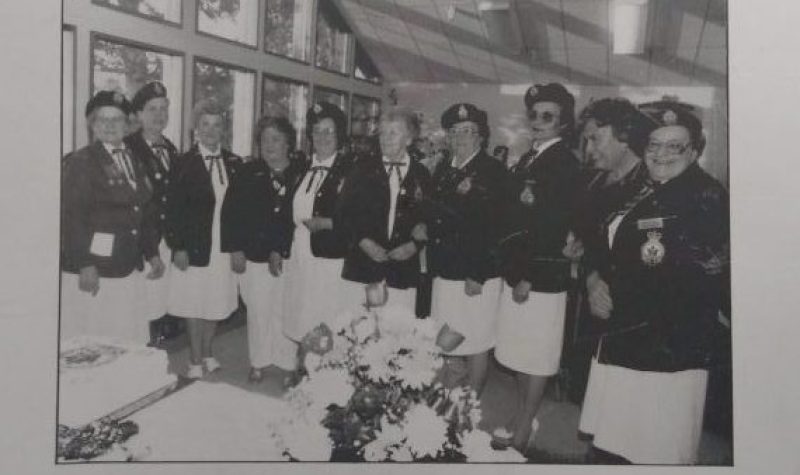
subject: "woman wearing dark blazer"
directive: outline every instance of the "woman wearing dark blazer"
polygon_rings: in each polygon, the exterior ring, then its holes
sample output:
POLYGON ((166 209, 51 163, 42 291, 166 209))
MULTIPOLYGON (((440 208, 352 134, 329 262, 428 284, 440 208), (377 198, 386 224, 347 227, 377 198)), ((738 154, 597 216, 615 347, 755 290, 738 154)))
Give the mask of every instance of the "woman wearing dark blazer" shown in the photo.
POLYGON ((313 330, 323 330, 344 310, 352 307, 357 298, 351 285, 347 285, 341 278, 342 268, 348 245, 345 231, 334 223, 334 217, 340 205, 345 178, 352 169, 353 157, 341 151, 346 139, 346 116, 337 106, 322 101, 310 108, 306 114, 307 134, 312 146, 312 156, 310 162, 302 172, 302 177, 292 194, 292 218, 294 226, 292 253, 286 264, 287 291, 286 308, 283 313, 284 333, 298 343, 313 330))
POLYGON ((502 284, 493 254, 498 235, 502 193, 506 172, 502 165, 487 154, 485 148, 490 133, 486 112, 469 103, 457 103, 446 110, 441 117, 442 128, 446 130, 452 158, 439 164, 433 176, 433 191, 426 207, 426 226, 430 263, 434 276, 432 291, 431 316, 444 325, 439 342, 446 355, 466 358, 468 370, 469 386, 480 395, 487 377, 489 350, 495 346, 497 305, 502 284))
POLYGON ((360 160, 347 180, 342 218, 347 228, 351 245, 344 264, 343 278, 357 284, 362 290, 358 303, 363 301, 363 284, 385 284, 387 288, 387 305, 404 307, 412 315, 415 310, 417 284, 419 280, 420 264, 418 253, 421 245, 412 238, 412 230, 423 222, 424 199, 430 195, 430 176, 425 166, 411 159, 407 150, 419 130, 419 122, 412 110, 394 109, 386 112, 381 119, 379 140, 382 160, 360 160))
POLYGON ((150 337, 141 302, 144 295, 144 260, 148 261, 151 267, 148 279, 160 279, 164 267, 157 250, 158 236, 155 210, 151 204, 152 188, 141 163, 125 145, 123 139, 128 125, 129 103, 120 92, 100 91, 86 105, 86 117, 95 142, 64 158, 62 181, 62 263, 61 338, 89 335, 108 337, 136 344, 146 344, 150 337))
POLYGON ((515 372, 520 405, 515 412, 511 425, 513 445, 524 454, 533 431, 534 418, 541 403, 548 378, 558 372, 562 346, 571 263, 561 252, 566 244, 578 189, 580 173, 579 164, 568 142, 574 125, 574 98, 561 84, 534 85, 527 91, 524 100, 531 129, 532 148, 511 170, 507 191, 508 195, 506 236, 501 240, 502 274, 508 287, 501 297, 498 321, 498 338, 494 356, 500 363, 515 372))
POLYGON ((249 378, 253 383, 261 381, 268 366, 273 365, 285 371, 293 371, 296 366, 297 345, 285 336, 282 327, 286 280, 283 276, 283 260, 289 259, 294 229, 291 214, 291 194, 300 179, 305 164, 295 156, 296 130, 286 118, 264 116, 257 124, 255 130, 257 157, 242 166, 237 180, 231 184, 230 199, 226 201, 223 215, 229 217, 223 223, 223 248, 231 251, 235 272, 242 274, 240 281, 240 292, 247 309, 247 325, 248 349, 251 366, 249 378))
POLYGON ((224 110, 214 102, 202 101, 194 107, 194 121, 197 143, 179 159, 171 174, 168 223, 173 242, 173 269, 171 276, 168 310, 171 315, 186 318, 190 347, 190 363, 186 377, 203 378, 203 369, 210 373, 221 366, 212 353, 212 342, 215 334, 217 321, 227 318, 238 306, 237 278, 233 272, 230 251, 222 247, 221 225, 226 219, 223 209, 231 182, 235 180, 241 159, 221 147, 224 110))

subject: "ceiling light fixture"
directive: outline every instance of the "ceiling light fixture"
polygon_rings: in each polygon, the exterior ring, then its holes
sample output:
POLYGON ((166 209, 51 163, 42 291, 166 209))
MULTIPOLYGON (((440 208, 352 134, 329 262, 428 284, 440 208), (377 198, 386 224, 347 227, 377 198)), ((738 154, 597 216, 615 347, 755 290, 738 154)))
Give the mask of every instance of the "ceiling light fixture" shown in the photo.
POLYGON ((611 29, 613 36, 613 53, 621 55, 640 54, 644 53, 646 38, 646 31, 648 8, 648 0, 613 0, 608 4, 611 9, 610 16, 612 22, 611 29))

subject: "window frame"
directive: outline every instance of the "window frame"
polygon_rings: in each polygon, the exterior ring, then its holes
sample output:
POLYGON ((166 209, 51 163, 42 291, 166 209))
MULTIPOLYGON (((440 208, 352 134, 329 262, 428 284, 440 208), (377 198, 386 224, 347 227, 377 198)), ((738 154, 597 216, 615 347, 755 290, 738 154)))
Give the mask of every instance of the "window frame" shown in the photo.
POLYGON ((297 150, 305 150, 307 143, 305 125, 305 121, 308 109, 313 103, 313 92, 312 83, 293 79, 262 71, 261 74, 260 94, 258 106, 261 118, 265 115, 264 110, 264 85, 267 79, 275 81, 305 86, 308 94, 308 102, 306 110, 301 111, 303 124, 303 128, 297 130, 299 137, 296 146, 297 150))
MULTIPOLYGON (((183 114, 187 88, 185 84, 186 70, 186 54, 180 51, 152 45, 134 40, 130 40, 101 32, 95 31, 90 31, 89 44, 89 67, 88 98, 94 97, 92 93, 94 86, 95 72, 94 45, 97 40, 106 41, 135 48, 166 55, 181 57, 181 78, 182 86, 181 95, 180 114, 178 126, 179 135, 177 147, 182 151, 185 143, 183 130, 185 125, 183 114)), ((170 116, 170 122, 174 118, 170 116)))
MULTIPOLYGON (((266 19, 264 18, 266 14, 266 3, 270 0, 264 0, 263 14, 259 24, 260 29, 262 34, 259 40, 263 42, 261 50, 268 55, 288 60, 304 65, 313 65, 313 61, 316 53, 315 45, 316 39, 316 26, 312 18, 309 18, 309 27, 310 31, 308 41, 307 50, 307 59, 301 59, 279 53, 268 51, 265 37, 267 32, 266 27, 266 19)), ((315 0, 308 0, 310 3, 309 14, 313 17, 315 10, 315 0)))
POLYGON ((181 29, 183 28, 183 21, 185 10, 184 2, 189 0, 177 0, 180 2, 179 9, 179 20, 176 22, 169 20, 147 15, 142 13, 128 10, 122 7, 103 2, 102 0, 91 0, 92 4, 130 15, 159 23, 176 28, 181 29))
POLYGON ((195 8, 194 29, 195 34, 215 40, 224 42, 239 47, 243 47, 255 51, 259 51, 259 43, 262 39, 258 37, 262 27, 262 23, 258 18, 258 16, 261 12, 261 0, 256 0, 256 19, 257 17, 255 44, 251 45, 250 44, 227 38, 217 35, 213 33, 200 30, 199 19, 201 12, 199 5, 199 0, 194 0, 198 3, 195 8))

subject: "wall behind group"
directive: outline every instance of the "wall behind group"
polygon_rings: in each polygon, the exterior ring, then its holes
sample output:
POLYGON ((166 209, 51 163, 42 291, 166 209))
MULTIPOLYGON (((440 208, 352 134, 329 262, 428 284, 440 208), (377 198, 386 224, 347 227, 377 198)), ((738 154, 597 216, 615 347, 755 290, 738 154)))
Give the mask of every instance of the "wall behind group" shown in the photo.
MULTIPOLYGON (((531 147, 523 101, 523 96, 530 84, 511 85, 483 84, 467 84, 399 83, 388 87, 395 90, 398 105, 407 106, 422 113, 423 135, 433 137, 435 141, 442 139, 443 133, 439 124, 441 113, 452 104, 459 102, 469 102, 487 111, 491 130, 489 145, 490 152, 497 145, 505 145, 510 147, 510 160, 515 160, 531 147)), ((680 101, 697 105, 701 111, 707 142, 706 149, 699 163, 711 174, 727 187, 728 181, 727 93, 725 89, 710 87, 668 87, 586 86, 567 84, 567 89, 576 97, 576 115, 591 101, 607 97, 624 97, 637 104, 661 99, 665 95, 677 97, 680 101)))

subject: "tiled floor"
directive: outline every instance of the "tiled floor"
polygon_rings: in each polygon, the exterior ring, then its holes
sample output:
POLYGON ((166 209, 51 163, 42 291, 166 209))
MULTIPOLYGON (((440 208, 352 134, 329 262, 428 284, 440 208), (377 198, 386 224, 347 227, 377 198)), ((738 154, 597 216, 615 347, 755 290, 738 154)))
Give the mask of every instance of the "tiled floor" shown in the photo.
MULTIPOLYGON (((572 402, 555 399, 555 392, 551 386, 537 416, 541 426, 527 455, 535 462, 550 463, 584 463, 584 458, 589 444, 577 438, 577 430, 580 414, 580 407, 572 402)), ((246 327, 241 324, 242 318, 237 315, 221 327, 215 342, 215 355, 222 364, 223 368, 206 378, 230 384, 271 397, 280 397, 282 390, 282 375, 277 371, 270 371, 261 383, 253 384, 247 381, 249 366, 247 354, 246 327)), ((514 381, 510 373, 493 362, 482 401, 483 417, 482 428, 490 432, 495 428, 501 426, 513 417, 511 405, 506 402, 514 399, 514 381)), ((707 431, 702 438, 700 452, 700 463, 710 465, 730 464, 732 459, 730 443, 707 431)), ((167 345, 170 356, 170 371, 181 375, 185 370, 189 353, 182 336, 167 345)))

